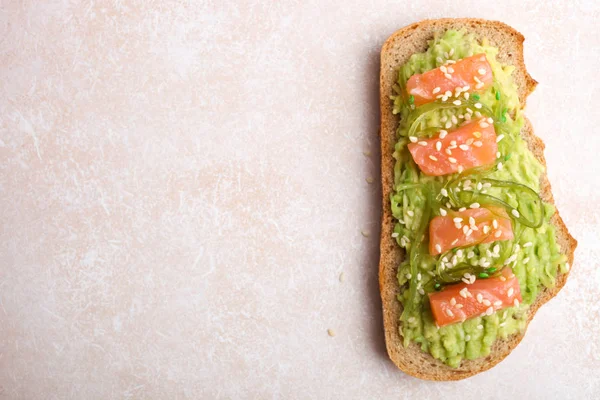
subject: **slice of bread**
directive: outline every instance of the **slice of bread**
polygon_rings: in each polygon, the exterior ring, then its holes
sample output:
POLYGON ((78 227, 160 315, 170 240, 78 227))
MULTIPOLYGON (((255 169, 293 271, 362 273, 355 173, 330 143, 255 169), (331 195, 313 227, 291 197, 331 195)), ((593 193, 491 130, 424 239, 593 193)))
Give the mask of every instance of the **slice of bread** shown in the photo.
MULTIPOLYGON (((525 105, 527 97, 538 84, 528 73, 524 65, 523 48, 524 37, 517 31, 504 23, 479 19, 438 19, 419 22, 398 30, 384 43, 381 54, 380 93, 381 119, 381 162, 383 205, 380 251, 379 278, 387 350, 390 358, 399 368, 408 374, 423 379, 442 381, 464 379, 491 368, 507 356, 520 342, 524 333, 496 341, 489 356, 474 360, 463 360, 458 368, 451 368, 420 349, 414 342, 405 348, 399 331, 402 306, 397 298, 400 288, 396 277, 398 266, 406 255, 391 236, 395 224, 390 205, 390 194, 393 188, 393 169, 395 161, 392 154, 396 140, 398 117, 392 114, 392 103, 389 98, 392 94, 392 87, 397 78, 397 70, 415 53, 424 52, 436 32, 465 29, 480 39, 487 38, 490 45, 499 48, 498 60, 502 63, 515 66, 513 78, 517 86, 521 105, 525 105)), ((556 226, 556 237, 562 253, 566 254, 571 266, 577 242, 569 233, 557 211, 550 221, 556 226)), ((564 285, 569 273, 558 274, 555 287, 543 289, 529 310, 528 324, 539 308, 557 294, 564 285)), ((533 154, 545 165, 543 153, 544 144, 533 132, 531 123, 527 119, 521 133, 533 154)), ((554 203, 549 182, 545 173, 541 178, 541 196, 545 202, 554 203)))

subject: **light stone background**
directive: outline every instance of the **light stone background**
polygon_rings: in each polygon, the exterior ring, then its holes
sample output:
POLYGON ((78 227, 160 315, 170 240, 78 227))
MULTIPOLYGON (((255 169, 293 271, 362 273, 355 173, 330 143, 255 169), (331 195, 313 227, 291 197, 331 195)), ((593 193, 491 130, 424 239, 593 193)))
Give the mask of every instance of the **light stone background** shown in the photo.
POLYGON ((329 1, 201 1, 121 0, 87 2, 5 0, 0 5, 0 399, 453 399, 600 399, 600 201, 599 4, 594 1, 433 1, 429 2, 329 1), (526 35, 526 65, 541 85, 529 99, 527 113, 547 146, 546 155, 557 204, 579 245, 570 280, 560 295, 539 312, 522 344, 497 368, 460 383, 428 383, 403 375, 385 356, 377 278, 380 187, 365 180, 378 177, 378 56, 383 41, 398 28, 418 20, 445 16, 475 16, 506 21, 526 35))

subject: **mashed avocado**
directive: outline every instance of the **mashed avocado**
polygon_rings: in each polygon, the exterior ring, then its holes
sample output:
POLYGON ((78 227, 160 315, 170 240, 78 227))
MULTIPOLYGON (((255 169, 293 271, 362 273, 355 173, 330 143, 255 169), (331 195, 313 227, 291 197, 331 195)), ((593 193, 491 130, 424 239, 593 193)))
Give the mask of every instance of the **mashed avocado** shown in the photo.
MULTIPOLYGON (((407 257, 398 269, 398 281, 402 291, 398 298, 404 307, 400 330, 406 347, 414 340, 423 350, 452 367, 458 367, 464 358, 471 359, 488 356, 495 340, 520 332, 525 328, 529 306, 536 298, 542 287, 552 287, 560 268, 566 268, 566 257, 562 255, 556 242, 554 227, 548 222, 555 209, 549 204, 543 204, 543 221, 538 228, 530 228, 513 220, 514 240, 473 246, 462 252, 454 252, 458 262, 476 265, 489 254, 494 245, 499 244, 503 253, 512 255, 508 262, 519 281, 523 301, 519 306, 500 310, 489 316, 479 317, 439 328, 434 323, 427 296, 435 277, 437 259, 426 254, 418 258, 407 257), (414 276, 416 271, 420 280, 414 276)), ((394 236, 401 247, 405 248, 408 254, 425 230, 422 222, 440 213, 428 205, 427 194, 422 190, 406 190, 407 185, 429 184, 438 188, 457 175, 437 177, 423 175, 407 150, 411 113, 416 112, 412 100, 406 93, 405 86, 409 77, 439 67, 448 59, 457 60, 484 52, 492 67, 495 84, 484 92, 479 94, 481 103, 493 113, 495 120, 502 123, 502 133, 506 136, 498 143, 499 161, 487 178, 525 185, 537 193, 541 190, 539 181, 544 168, 528 149, 520 134, 524 121, 516 87, 511 77, 514 67, 501 65, 496 59, 498 49, 490 46, 485 39, 480 43, 470 34, 460 31, 448 31, 432 39, 426 52, 413 55, 407 63, 400 68, 394 97, 394 114, 399 114, 400 118, 395 149, 394 188, 391 198, 391 209, 396 220, 394 236)), ((520 192, 510 187, 484 189, 513 207, 529 207, 520 192)), ((427 114, 420 127, 422 131, 442 125, 440 121, 451 120, 453 115, 458 118, 460 110, 441 109, 427 114)), ((535 205, 532 201, 530 208, 533 216, 535 205)))

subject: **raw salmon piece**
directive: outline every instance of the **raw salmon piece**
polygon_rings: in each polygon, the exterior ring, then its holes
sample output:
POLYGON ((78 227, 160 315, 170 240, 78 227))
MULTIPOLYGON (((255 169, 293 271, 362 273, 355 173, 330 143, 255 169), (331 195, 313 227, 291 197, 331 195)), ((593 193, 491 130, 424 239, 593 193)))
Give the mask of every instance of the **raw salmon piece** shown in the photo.
POLYGON ((522 301, 519 282, 510 268, 505 267, 499 276, 485 279, 478 279, 472 284, 460 283, 447 286, 438 292, 432 292, 428 294, 432 312, 437 325, 441 327, 450 324, 463 321, 470 318, 484 314, 490 315, 498 310, 513 306, 522 301))
POLYGON ((484 53, 465 58, 457 61, 453 64, 447 64, 421 74, 416 74, 410 77, 406 85, 408 94, 414 96, 414 104, 417 106, 434 101, 440 96, 449 91, 455 93, 456 88, 464 88, 468 86, 468 89, 463 91, 474 92, 481 91, 492 85, 493 81, 493 75, 491 67, 484 53))
POLYGON ((462 211, 448 211, 446 216, 436 216, 430 221, 429 230, 429 251, 432 256, 438 255, 456 247, 461 247, 484 243, 514 239, 511 220, 505 210, 499 207, 488 206, 485 208, 472 208, 462 211))
POLYGON ((409 143, 408 148, 414 160, 426 175, 436 176, 447 175, 483 165, 493 164, 496 158, 497 148, 497 138, 493 124, 490 119, 482 118, 464 125, 449 133, 441 131, 434 138, 421 140, 416 143, 409 143))

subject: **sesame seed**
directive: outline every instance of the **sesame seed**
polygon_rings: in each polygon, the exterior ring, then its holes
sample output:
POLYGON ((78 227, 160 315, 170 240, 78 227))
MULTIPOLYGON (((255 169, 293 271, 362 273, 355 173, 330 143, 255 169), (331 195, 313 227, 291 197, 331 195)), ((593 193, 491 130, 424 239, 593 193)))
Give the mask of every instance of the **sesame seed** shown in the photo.
POLYGON ((477 187, 477 190, 481 190, 483 186, 481 182, 479 182, 476 187, 477 187))
POLYGON ((486 315, 490 316, 491 315, 495 312, 494 311, 493 307, 489 307, 486 311, 486 315))
POLYGON ((565 265, 565 270, 567 273, 570 269, 570 265, 571 264, 567 263, 565 265))
POLYGON ((474 115, 478 118, 481 117, 481 113, 479 111, 475 111, 474 115))
POLYGON ((475 220, 472 216, 470 217, 469 218, 469 225, 473 225, 475 224, 475 220))
POLYGON ((496 139, 497 144, 498 143, 504 138, 504 134, 499 135, 496 139))
POLYGON ((519 300, 515 298, 514 301, 514 303, 513 303, 515 307, 518 307, 519 305, 519 300))
POLYGON ((439 137, 440 139, 444 139, 448 133, 446 130, 440 130, 439 137))
POLYGON ((458 239, 455 239, 451 244, 451 246, 453 246, 457 244, 458 243, 458 239))
POLYGON ((486 234, 488 233, 490 229, 489 225, 484 225, 483 228, 483 233, 486 234))
POLYGON ((427 146, 427 142, 425 141, 420 141, 419 140, 418 145, 424 146, 427 146))
POLYGON ((500 248, 499 244, 496 244, 493 248, 493 252, 496 253, 498 253, 500 249, 500 248))
POLYGON ((503 322, 499 324, 499 327, 504 327, 506 324, 506 322, 503 322))
POLYGON ((485 188, 490 188, 492 186, 491 183, 487 182, 489 183, 484 183, 483 186, 485 188))
POLYGON ((452 67, 448 67, 447 69, 450 74, 454 73, 454 69, 452 67))
POLYGON ((449 56, 448 52, 444 52, 444 56, 447 60, 449 57, 449 56))
POLYGON ((425 294, 424 289, 420 288, 422 289, 419 289, 418 291, 420 295, 424 295, 425 294))
POLYGON ((479 84, 483 82, 476 76, 473 77, 473 78, 475 81, 476 82, 479 84))
POLYGON ((436 244, 435 247, 436 252, 441 253, 442 251, 441 246, 440 244, 436 244))
POLYGON ((441 150, 442 144, 440 141, 437 141, 435 145, 436 150, 439 151, 441 150))
POLYGON ((409 273, 407 273, 406 276, 407 279, 411 279, 412 277, 413 276, 409 273))
POLYGON ((458 261, 458 257, 455 255, 454 255, 451 260, 452 265, 455 266, 457 265, 458 261))
POLYGON ((462 207, 457 211, 462 212, 466 210, 466 207, 462 207))
POLYGON ((471 108, 467 107, 466 110, 469 114, 473 114, 473 110, 471 108))
POLYGON ((454 140, 453 139, 450 143, 451 146, 456 146, 457 142, 454 140))
POLYGON ((440 69, 440 71, 444 72, 442 73, 447 73, 447 70, 446 66, 441 66, 440 69))
POLYGON ((446 189, 444 188, 442 188, 440 192, 444 197, 447 197, 448 195, 448 193, 446 189))
POLYGON ((482 147, 483 143, 480 141, 476 141, 472 144, 476 147, 482 147))
POLYGON ((482 303, 483 299, 483 297, 481 293, 478 293, 476 296, 476 300, 480 303, 482 303))
POLYGON ((512 297, 514 293, 514 287, 513 289, 512 287, 508 289, 507 294, 508 297, 512 297))
POLYGON ((475 209, 480 207, 480 204, 478 203, 472 203, 470 206, 470 208, 475 209))
POLYGON ((500 276, 499 279, 502 281, 506 281, 506 278, 504 276, 500 276))
POLYGON ((482 135, 481 132, 477 131, 474 131, 473 134, 474 137, 477 138, 481 138, 482 135))
POLYGON ((438 160, 435 156, 431 155, 429 155, 429 159, 431 159, 433 161, 438 161, 438 160))
POLYGON ((495 307, 500 307, 502 305, 502 301, 500 300, 495 301, 493 304, 495 307))
POLYGON ((453 296, 450 301, 450 304, 454 306, 455 304, 456 306, 456 300, 453 296))
POLYGON ((489 117, 488 116, 487 121, 488 123, 493 124, 494 120, 493 122, 493 118, 489 117))
POLYGON ((409 139, 412 143, 416 143, 418 140, 418 138, 414 136, 410 136, 409 139))
POLYGON ((482 324, 478 324, 480 325, 477 325, 477 329, 482 330, 484 329, 482 328, 484 328, 482 324))
POLYGON ((527 257, 523 259, 523 264, 527 264, 530 260, 530 259, 531 258, 527 257))
POLYGON ((445 216, 447 215, 447 211, 445 209, 441 208, 440 209, 439 211, 441 216, 445 216))
POLYGON ((455 158, 451 157, 449 157, 448 160, 450 163, 456 163, 457 161, 455 158))
POLYGON ((466 100, 468 100, 470 96, 468 92, 465 92, 463 95, 466 100))
POLYGON ((399 235, 399 233, 395 232, 393 233, 392 233, 391 237, 393 238, 397 238, 399 235))
POLYGON ((523 247, 526 248, 526 247, 530 247, 534 244, 532 242, 528 242, 524 244, 523 247))
POLYGON ((498 238, 502 235, 502 231, 498 230, 500 231, 496 231, 494 235, 497 239, 498 238))
POLYGON ((469 150, 469 146, 464 144, 460 144, 462 145, 459 145, 459 148, 464 151, 468 151, 469 150))
POLYGON ((492 225, 494 229, 497 229, 498 227, 498 222, 495 218, 492 222, 492 225))
POLYGON ((411 210, 409 210, 408 209, 407 214, 412 217, 413 215, 414 217, 414 212, 411 210))
POLYGON ((488 299, 484 299, 482 302, 483 305, 484 303, 484 305, 489 307, 491 304, 491 303, 488 299))
POLYGON ((462 104, 460 100, 455 100, 454 102, 453 100, 453 104, 457 106, 460 106, 462 104))
POLYGON ((466 342, 470 341, 471 337, 468 333, 465 337, 465 341, 468 341, 466 342))
POLYGON ((454 53, 454 48, 451 48, 449 52, 449 56, 452 56, 454 53))
POLYGON ((475 108, 480 109, 482 108, 482 104, 480 103, 476 103, 474 106, 475 108))
POLYGON ((499 150, 497 153, 496 151, 496 158, 500 158, 501 156, 501 154, 499 150))
POLYGON ((451 120, 453 124, 457 124, 458 122, 457 117, 454 115, 452 115, 451 120))
POLYGON ((447 91, 443 94, 448 97, 452 97, 452 92, 448 90, 449 91, 447 91))
POLYGON ((459 230, 462 228, 462 224, 460 223, 455 223, 455 228, 459 230))
POLYGON ((469 229, 470 228, 466 225, 465 224, 462 228, 463 233, 466 235, 469 229))
POLYGON ((452 77, 449 73, 445 73, 444 76, 448 79, 452 79, 452 77))
POLYGON ((436 61, 439 63, 443 63, 443 59, 440 57, 436 57, 436 61))
POLYGON ((455 305, 456 310, 457 309, 459 309, 463 308, 463 304, 459 304, 461 303, 455 305))
POLYGON ((414 317, 410 317, 408 320, 409 323, 414 323, 416 320, 416 318, 414 317))
POLYGON ((503 164, 500 162, 499 161, 497 168, 499 169, 497 170, 502 170, 503 168, 503 164))
POLYGON ((478 73, 481 75, 485 75, 486 71, 484 68, 480 68, 482 69, 478 69, 478 73))
POLYGON ((445 128, 448 129, 452 127, 452 123, 449 121, 445 124, 445 128))
POLYGON ((459 165, 458 168, 458 173, 462 173, 464 169, 465 168, 461 165, 459 165))
POLYGON ((445 311, 448 316, 450 317, 454 317, 454 316, 453 312, 449 309, 445 309, 447 310, 445 311))
POLYGON ((520 217, 520 213, 517 211, 519 210, 513 209, 511 212, 513 216, 516 216, 514 217, 518 218, 520 217))
POLYGON ((486 255, 491 258, 492 257, 492 253, 489 249, 487 250, 486 251, 486 255))
POLYGON ((453 217, 453 221, 456 223, 459 223, 463 221, 463 218, 459 217, 455 217, 454 219, 453 217))
POLYGON ((419 282, 422 278, 422 277, 421 273, 418 273, 417 275, 417 279, 419 282))
POLYGON ((439 87, 437 87, 433 89, 432 93, 435 94, 441 91, 441 88, 439 87))
POLYGON ((468 229, 468 230, 465 235, 467 237, 468 237, 472 234, 473 230, 474 229, 468 229))
POLYGON ((474 141, 474 139, 473 138, 469 138, 469 140, 468 138, 466 142, 465 142, 467 146, 472 145, 472 144, 474 141))
POLYGON ((448 100, 448 96, 444 95, 441 97, 441 101, 444 102, 448 100))
POLYGON ((481 128, 485 128, 489 127, 489 124, 486 122, 480 122, 479 125, 481 128))
POLYGON ((510 256, 506 261, 507 265, 508 264, 512 262, 516 261, 517 258, 518 257, 514 254, 510 256))

